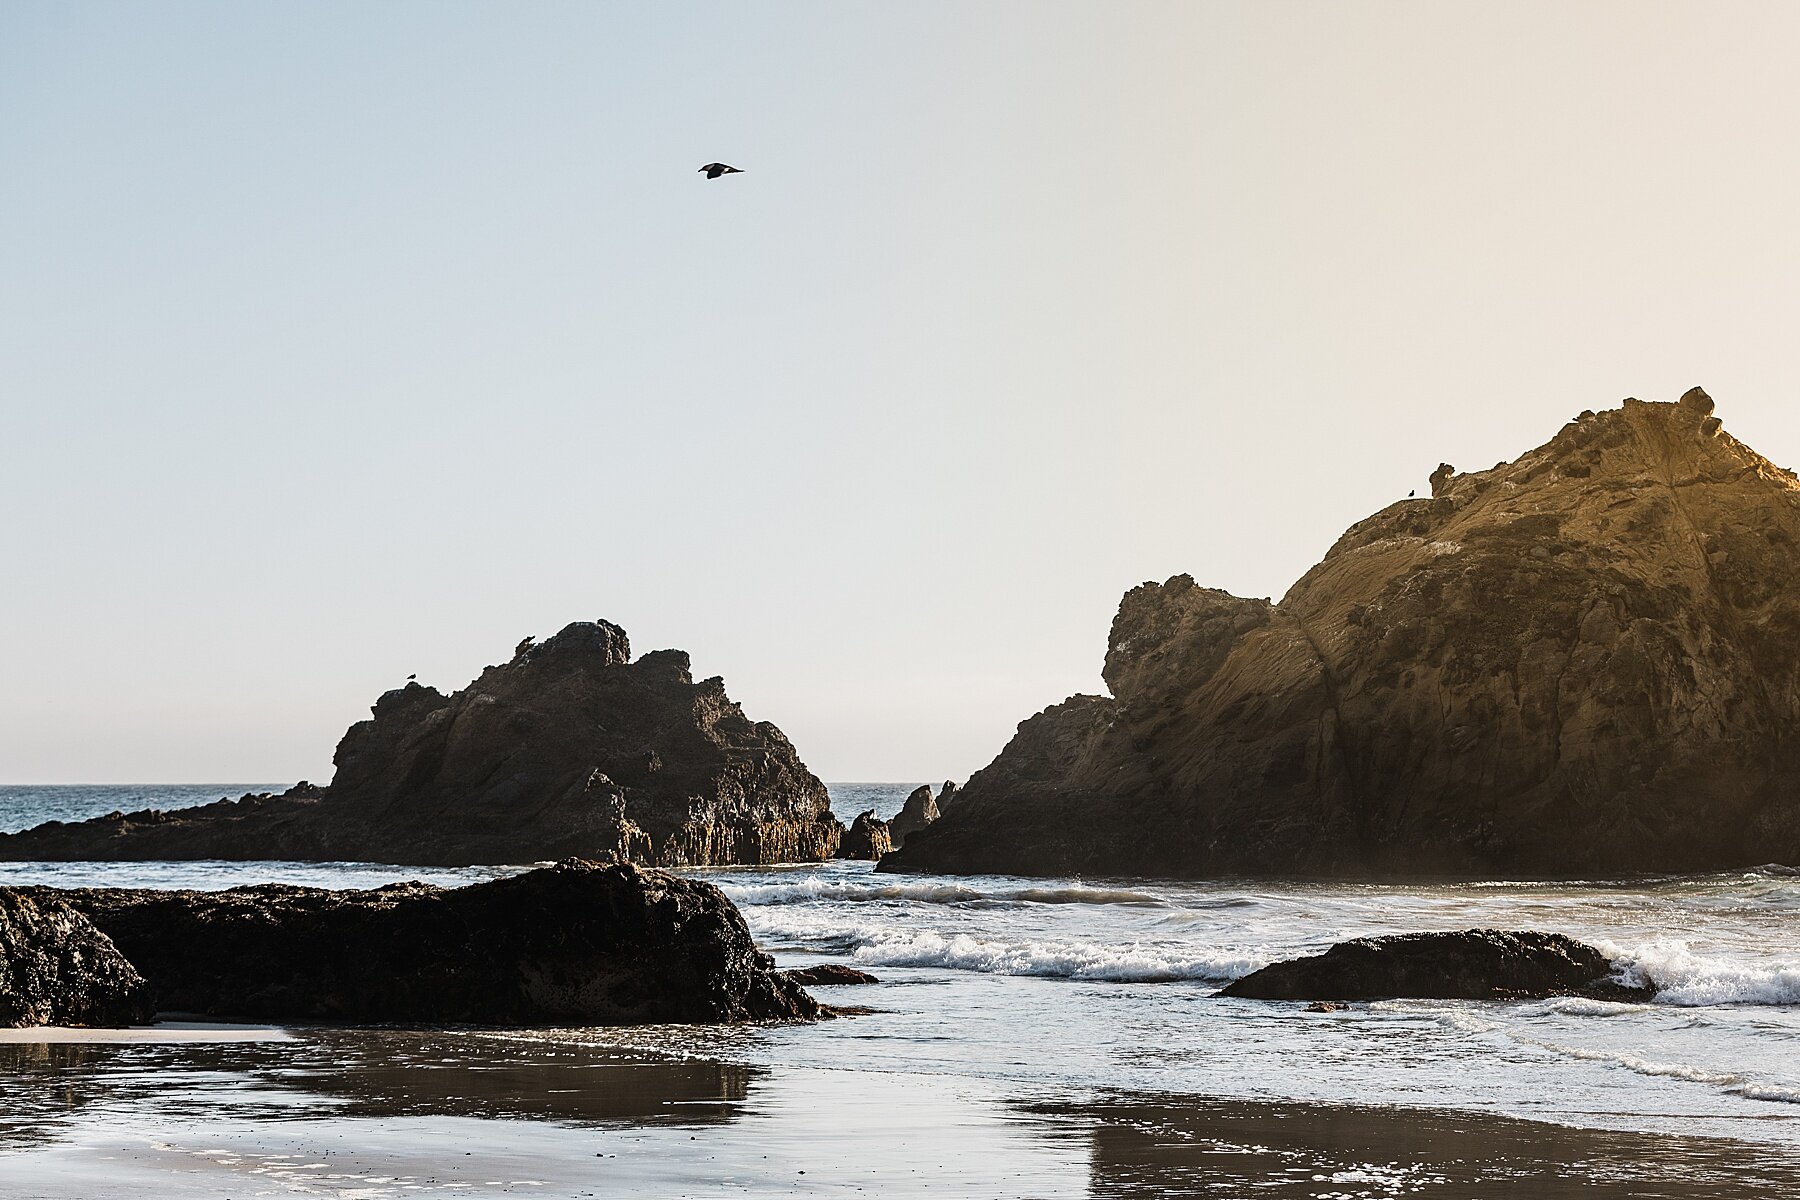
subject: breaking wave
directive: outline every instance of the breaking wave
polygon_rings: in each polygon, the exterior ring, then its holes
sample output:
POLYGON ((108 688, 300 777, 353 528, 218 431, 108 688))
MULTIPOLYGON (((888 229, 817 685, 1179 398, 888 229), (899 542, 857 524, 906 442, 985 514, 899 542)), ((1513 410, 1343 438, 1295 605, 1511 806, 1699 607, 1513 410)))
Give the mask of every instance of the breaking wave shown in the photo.
POLYGON ((1226 982, 1258 969, 1266 960, 1235 953, 1178 953, 1165 949, 1137 946, 1119 946, 1063 941, 995 941, 960 935, 947 937, 931 931, 874 933, 853 949, 854 960, 871 965, 935 967, 995 974, 1119 982, 1165 982, 1187 980, 1226 982))
POLYGON ((1800 1005, 1800 961, 1762 965, 1742 964, 1695 954, 1682 939, 1660 939, 1629 947, 1604 941, 1595 944, 1619 965, 1619 977, 1628 984, 1655 988, 1657 1004, 1691 1007, 1731 1004, 1772 1005, 1800 1005))
POLYGON ((888 883, 869 883, 810 878, 794 881, 748 884, 721 881, 721 889, 736 903, 750 905, 773 905, 815 902, 908 902, 934 904, 961 904, 985 902, 1055 904, 1124 905, 1162 908, 1168 903, 1159 896, 1130 890, 1072 885, 1055 887, 1035 886, 1012 889, 980 890, 956 883, 903 881, 888 883))
POLYGON ((719 886, 733 902, 742 905, 779 905, 821 901, 834 902, 860 902, 905 901, 942 904, 965 903, 988 898, 985 894, 972 888, 950 883, 899 882, 890 884, 852 883, 814 878, 795 881, 754 884, 737 884, 722 880, 719 886))

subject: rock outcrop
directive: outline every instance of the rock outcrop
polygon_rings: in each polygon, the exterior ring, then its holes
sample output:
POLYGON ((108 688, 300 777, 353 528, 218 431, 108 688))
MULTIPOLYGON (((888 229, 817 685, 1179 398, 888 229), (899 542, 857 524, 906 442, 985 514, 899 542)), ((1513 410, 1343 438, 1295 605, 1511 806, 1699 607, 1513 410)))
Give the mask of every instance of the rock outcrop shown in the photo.
POLYGON ((874 809, 868 809, 856 816, 841 840, 838 850, 838 858, 878 861, 893 851, 893 844, 887 823, 876 817, 874 809))
POLYGON ((937 820, 940 813, 930 785, 923 785, 910 793, 900 812, 887 822, 889 834, 895 850, 903 846, 907 837, 937 820))
POLYGON ((145 978, 158 1010, 232 1019, 345 1023, 449 1022, 506 1025, 684 1023, 795 1019, 821 1016, 821 1007, 756 948, 740 913, 713 885, 630 864, 573 861, 512 877, 450 890, 413 882, 354 892, 266 884, 217 892, 29 888, 16 890, 37 904, 65 904, 92 922, 145 978))
POLYGON ((827 963, 811 967, 786 970, 780 973, 793 982, 804 987, 862 985, 878 983, 878 978, 872 974, 840 964, 827 963))
POLYGON ((748 720, 717 677, 693 681, 684 651, 652 651, 632 662, 625 631, 604 621, 572 624, 540 645, 526 638, 508 663, 489 668, 468 687, 449 696, 414 682, 380 697, 369 720, 351 726, 337 746, 333 783, 176 811, 117 814, 80 823, 51 823, 0 838, 0 860, 228 859, 349 860, 428 865, 521 863, 610 854, 663 866, 824 860, 833 856, 841 831, 824 788, 775 725, 748 720))
POLYGON ((1615 979, 1616 965, 1598 949, 1562 934, 1471 929, 1461 932, 1423 933, 1359 939, 1337 944, 1323 954, 1273 964, 1229 984, 1218 995, 1265 1000, 1364 1001, 1400 998, 1437 999, 1531 999, 1555 996, 1576 996, 1615 1001, 1648 1001, 1655 990, 1615 979))
POLYGON ((0 889, 0 1026, 121 1026, 148 1022, 154 1011, 145 981, 108 938, 81 913, 52 896, 40 897, 15 889, 0 889))
POLYGON ((1111 696, 1076 696, 1026 721, 1000 755, 966 784, 953 810, 882 862, 882 870, 1175 875, 1278 874, 1357 876, 1614 874, 1724 869, 1800 858, 1800 481, 1722 431, 1698 388, 1676 403, 1637 402, 1576 418, 1543 447, 1484 473, 1433 475, 1433 498, 1398 502, 1356 525, 1276 604, 1201 587, 1184 575, 1128 592, 1114 621, 1103 674, 1111 696))

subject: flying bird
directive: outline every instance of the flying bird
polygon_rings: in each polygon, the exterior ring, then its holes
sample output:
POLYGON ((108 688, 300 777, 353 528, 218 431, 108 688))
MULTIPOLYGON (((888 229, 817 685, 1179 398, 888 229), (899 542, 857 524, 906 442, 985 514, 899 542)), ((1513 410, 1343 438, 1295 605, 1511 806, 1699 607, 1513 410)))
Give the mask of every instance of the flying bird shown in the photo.
POLYGON ((709 180, 718 178, 727 173, 742 173, 741 169, 722 163, 714 162, 699 168, 699 172, 704 173, 709 180))

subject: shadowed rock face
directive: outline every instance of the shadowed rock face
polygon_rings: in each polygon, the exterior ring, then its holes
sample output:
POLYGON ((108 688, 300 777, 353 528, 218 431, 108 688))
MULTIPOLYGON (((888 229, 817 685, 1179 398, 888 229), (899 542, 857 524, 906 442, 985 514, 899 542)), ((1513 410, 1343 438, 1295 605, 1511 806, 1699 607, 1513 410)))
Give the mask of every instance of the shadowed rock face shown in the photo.
POLYGON ((506 879, 450 890, 409 882, 361 892, 265 885, 216 892, 19 888, 38 903, 64 902, 98 927, 149 983, 158 1010, 251 1020, 536 1024, 714 1022, 816 1017, 821 1008, 757 950, 739 912, 714 886, 652 869, 575 860, 506 879))
POLYGON ((1698 388, 1676 404, 1635 402, 1573 421, 1545 446, 1484 473, 1434 475, 1434 497, 1397 503, 1351 528, 1277 605, 1198 586, 1186 575, 1131 590, 1114 621, 1103 674, 1111 696, 1076 696, 1028 720, 994 762, 966 783, 953 809, 882 862, 882 870, 1051 873, 1407 875, 1504 873, 1552 875, 1704 870, 1800 860, 1800 493, 1800 482, 1723 432, 1698 388))
POLYGON ((895 849, 903 845, 907 837, 937 820, 941 814, 930 785, 923 785, 910 793, 900 812, 886 824, 895 849))
POLYGON ((869 860, 879 860, 892 851, 893 846, 888 824, 876 817, 874 809, 869 809, 857 815, 841 840, 838 850, 838 858, 869 860))
POLYGON ((606 622, 575 623, 539 646, 524 641, 508 664, 488 668, 471 686, 449 696, 415 683, 388 693, 338 743, 335 778, 328 790, 301 785, 280 796, 251 796, 188 810, 123 814, 75 824, 53 823, 0 838, 0 860, 210 859, 356 860, 414 864, 518 863, 610 854, 663 866, 822 860, 833 856, 841 831, 823 787, 777 727, 747 719, 716 676, 694 683, 684 651, 651 651, 632 663, 625 631, 606 622))
POLYGON ((116 1026, 147 1022, 154 1012, 144 979, 105 936, 84 915, 52 896, 39 897, 15 889, 0 889, 0 1026, 21 1027, 48 1025, 83 1026, 116 1026))
POLYGON ((1652 988, 1624 984, 1613 979, 1614 964, 1596 948, 1560 934, 1471 930, 1378 937, 1339 943, 1321 955, 1275 963, 1234 982, 1218 994, 1251 999, 1361 1001, 1400 998, 1441 999, 1521 999, 1571 995, 1617 1001, 1646 1001, 1655 994, 1652 988))
POLYGON ((819 986, 839 986, 872 984, 880 982, 876 976, 842 964, 828 963, 806 968, 790 969, 780 973, 796 984, 808 987, 819 986))

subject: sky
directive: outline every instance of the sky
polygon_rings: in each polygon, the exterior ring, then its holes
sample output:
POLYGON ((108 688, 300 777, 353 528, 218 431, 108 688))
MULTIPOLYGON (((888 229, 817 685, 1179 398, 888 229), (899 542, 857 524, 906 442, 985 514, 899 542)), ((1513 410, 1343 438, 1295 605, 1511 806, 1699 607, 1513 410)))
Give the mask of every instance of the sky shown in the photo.
POLYGON ((1800 461, 1800 72, 1800 7, 1741 3, 810 3, 0 2, 0 782, 325 781, 340 733, 409 673, 448 691, 570 621, 605 618, 627 627, 636 651, 679 646, 828 780, 960 780, 992 758, 1022 719, 1074 692, 1098 692, 1108 624, 1125 589, 1182 572, 1242 595, 1278 597, 1349 525, 1423 484, 1439 460, 1477 470, 1541 444, 1578 411, 1707 386, 1728 429, 1784 466, 1800 461), (717 159, 745 172, 708 182, 695 169, 717 159))

